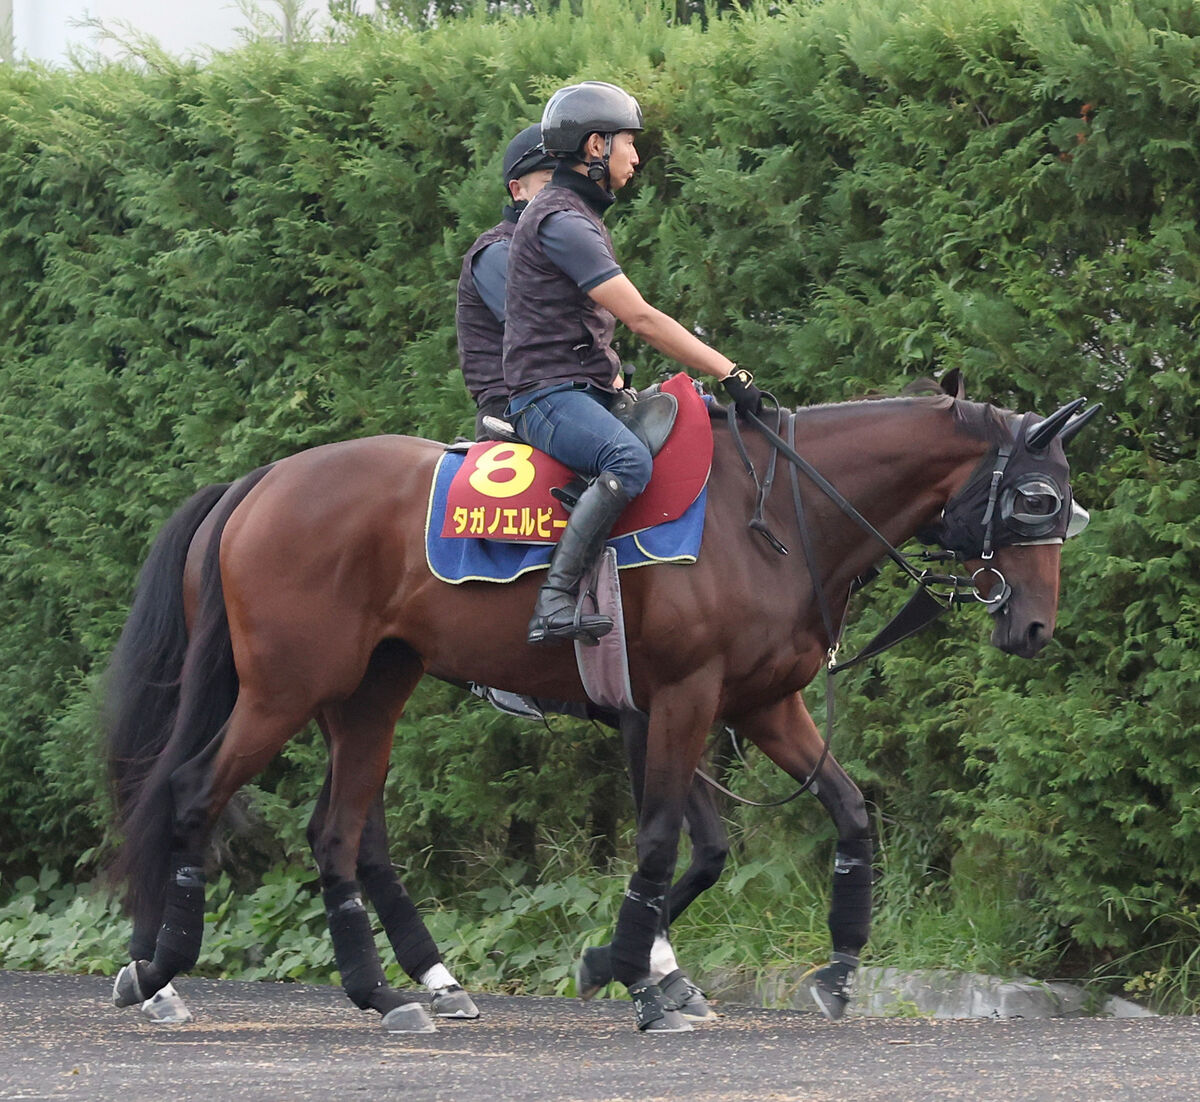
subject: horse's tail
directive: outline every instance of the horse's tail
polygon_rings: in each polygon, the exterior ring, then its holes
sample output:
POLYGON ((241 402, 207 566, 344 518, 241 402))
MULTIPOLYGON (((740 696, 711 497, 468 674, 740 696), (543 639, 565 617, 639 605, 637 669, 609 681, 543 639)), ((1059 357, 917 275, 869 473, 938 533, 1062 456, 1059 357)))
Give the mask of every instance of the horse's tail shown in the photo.
POLYGON ((269 465, 253 472, 234 484, 214 485, 197 492, 162 528, 143 567, 131 612, 113 655, 106 686, 107 749, 123 841, 112 868, 113 877, 126 885, 126 903, 134 918, 155 922, 168 870, 173 824, 170 775, 220 734, 236 700, 238 683, 220 577, 219 558, 221 535, 232 513, 270 469, 269 465), (190 637, 185 624, 183 578, 188 549, 199 527, 221 502, 204 554, 190 637))

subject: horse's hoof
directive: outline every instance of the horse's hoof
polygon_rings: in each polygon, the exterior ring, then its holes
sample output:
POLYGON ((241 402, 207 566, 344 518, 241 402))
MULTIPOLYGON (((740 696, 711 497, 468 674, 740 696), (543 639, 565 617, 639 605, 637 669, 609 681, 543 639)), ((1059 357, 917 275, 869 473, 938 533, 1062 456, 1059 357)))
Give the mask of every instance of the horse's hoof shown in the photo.
POLYGON ((838 1021, 844 1017, 850 1001, 856 965, 844 960, 837 960, 836 955, 833 962, 811 973, 809 992, 820 1011, 829 1021, 838 1021))
POLYGON ((674 1006, 686 1020, 696 1023, 710 1023, 716 1021, 718 1016, 711 1008, 704 994, 683 971, 677 969, 658 982, 666 1001, 674 1006))
POLYGON ((112 1001, 114 1006, 120 1008, 141 1004, 147 1001, 148 995, 143 992, 137 970, 137 962, 131 962, 121 968, 115 978, 112 991, 112 1001))
POLYGON ((172 984, 168 983, 164 988, 142 1003, 140 1011, 143 1017, 153 1024, 181 1024, 191 1021, 193 1016, 172 984))
POLYGON ((654 984, 642 984, 630 988, 629 993, 633 1004, 637 1028, 644 1033, 673 1033, 692 1031, 692 1025, 673 1005, 667 1003, 660 988, 654 984))
POLYGON ((456 984, 433 991, 430 1007, 434 1017, 457 1020, 471 1020, 479 1018, 480 1012, 470 996, 461 986, 456 984))
POLYGON ((577 993, 580 999, 586 1001, 592 998, 611 983, 613 979, 611 965, 611 950, 609 945, 584 949, 576 969, 576 979, 577 993))
POLYGON ((420 1004, 415 1002, 410 1002, 395 1007, 382 1018, 382 1028, 390 1034, 411 1033, 431 1033, 436 1031, 436 1025, 420 1004))

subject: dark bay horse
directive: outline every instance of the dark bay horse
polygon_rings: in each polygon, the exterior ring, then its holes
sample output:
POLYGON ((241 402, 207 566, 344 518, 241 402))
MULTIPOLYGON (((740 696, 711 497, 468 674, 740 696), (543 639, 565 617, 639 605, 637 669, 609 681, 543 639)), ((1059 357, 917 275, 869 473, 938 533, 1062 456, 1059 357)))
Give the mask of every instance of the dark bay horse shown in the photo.
MULTIPOLYGON (((412 998, 386 985, 360 895, 362 834, 386 773, 394 725, 421 676, 475 682, 543 698, 584 699, 571 648, 530 649, 522 636, 537 588, 536 576, 505 585, 446 585, 431 574, 425 561, 423 520, 440 444, 407 437, 379 437, 314 448, 247 475, 215 500, 193 498, 172 530, 189 544, 182 576, 142 576, 138 600, 161 611, 162 654, 173 648, 181 664, 169 731, 154 728, 152 703, 162 671, 140 652, 115 665, 109 693, 131 720, 114 725, 109 747, 126 779, 121 797, 125 842, 117 862, 137 929, 155 931, 153 952, 123 968, 113 995, 120 1006, 140 1001, 195 964, 203 929, 205 843, 221 808, 311 719, 318 719, 330 743, 329 790, 311 830, 339 973, 349 998, 393 1021, 410 1017, 412 998)), ((626 573, 623 597, 635 702, 649 717, 639 795, 637 862, 607 955, 613 976, 630 990, 638 1028, 659 1031, 687 1028, 651 979, 651 950, 660 937, 687 799, 708 731, 717 720, 734 726, 790 775, 804 780, 820 760, 816 793, 835 823, 838 839, 829 923, 834 951, 826 986, 840 1000, 868 935, 873 850, 862 795, 830 755, 821 761, 822 740, 799 694, 827 662, 831 641, 819 613, 814 576, 839 622, 853 581, 881 557, 880 543, 802 477, 795 495, 781 489, 766 499, 764 521, 785 543, 798 548, 798 498, 812 536, 813 563, 798 553, 783 557, 747 525, 757 498, 728 430, 718 423, 701 555, 694 566, 658 565, 626 573)), ((1012 654, 1034 656, 1054 632, 1061 546, 1071 505, 1063 443, 1086 421, 1075 402, 1043 421, 942 394, 810 408, 794 414, 796 447, 895 546, 922 529, 981 569, 980 588, 994 611, 993 643, 1012 654)), ((764 470, 770 444, 744 429, 749 460, 764 470)))

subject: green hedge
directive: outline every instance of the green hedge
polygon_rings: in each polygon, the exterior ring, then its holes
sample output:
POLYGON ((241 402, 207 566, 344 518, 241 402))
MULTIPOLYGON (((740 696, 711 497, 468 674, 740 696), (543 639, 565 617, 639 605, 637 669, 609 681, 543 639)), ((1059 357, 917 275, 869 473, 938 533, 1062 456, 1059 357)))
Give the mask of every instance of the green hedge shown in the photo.
MULTIPOLYGON (((521 18, 467 16, 421 32, 363 27, 332 43, 287 48, 259 43, 199 66, 153 55, 139 65, 67 72, 0 67, 0 784, 0 865, 8 879, 46 864, 66 871, 104 839, 106 816, 92 690, 127 609, 132 580, 155 528, 192 489, 313 444, 387 430, 447 437, 469 430, 470 407, 454 367, 453 290, 462 251, 498 215, 500 150, 560 83, 587 77, 624 83, 645 105, 644 168, 609 216, 620 255, 647 299, 691 323, 788 403, 837 400, 952 367, 964 368, 972 397, 1045 412, 1080 393, 1105 402, 1104 421, 1073 444, 1076 495, 1095 513, 1089 533, 1065 549, 1060 629, 1045 658, 1028 664, 988 649, 978 617, 938 630, 844 680, 837 753, 876 804, 905 891, 963 892, 981 881, 1010 891, 1028 945, 1068 945, 1093 962, 1139 953, 1122 967, 1155 971, 1195 948, 1200 770, 1197 730, 1197 308, 1200 303, 1199 13, 1185 0, 1072 3, 1049 0, 824 0, 679 26, 653 5, 597 0, 521 18)), ((622 785, 611 740, 577 724, 538 734, 436 689, 424 692, 400 728, 389 791, 397 855, 414 855, 431 892, 454 891, 457 862, 436 842, 451 834, 465 854, 514 846, 530 822, 546 835, 613 834, 622 785)), ((301 815, 323 771, 321 748, 301 739, 260 785, 261 829, 235 853, 250 878, 276 860, 302 860, 301 815)), ((822 820, 808 807, 774 818, 774 845, 803 846, 822 820)), ((858 621, 864 638, 894 596, 884 582, 858 621)), ((666 365, 630 340, 622 351, 648 374, 666 365)))

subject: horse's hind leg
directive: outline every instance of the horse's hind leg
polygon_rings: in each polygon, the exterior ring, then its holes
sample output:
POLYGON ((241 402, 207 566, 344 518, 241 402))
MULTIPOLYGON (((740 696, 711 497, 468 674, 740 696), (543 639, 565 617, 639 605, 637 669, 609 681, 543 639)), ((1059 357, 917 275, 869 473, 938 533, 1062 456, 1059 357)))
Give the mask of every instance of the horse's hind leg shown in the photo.
MULTIPOLYGON (((833 1021, 842 1017, 849 1002, 853 976, 869 934, 872 904, 873 848, 865 802, 861 793, 830 754, 824 761, 813 790, 835 823, 837 840, 829 917, 833 953, 831 963, 814 972, 810 989, 820 1011, 833 1021)), ((820 760, 823 740, 798 693, 774 706, 739 722, 738 730, 754 741, 773 761, 799 781, 806 779, 820 760)))
MULTIPOLYGON (((436 1017, 461 1020, 478 1018, 479 1011, 471 997, 444 966, 440 953, 414 903, 396 873, 390 858, 382 791, 372 803, 364 826, 357 863, 357 875, 384 928, 399 964, 411 978, 425 986, 432 994, 430 1009, 436 1017)), ((309 843, 313 846, 323 828, 330 798, 331 771, 327 771, 325 784, 319 797, 308 830, 309 843)), ((327 725, 322 716, 320 722, 328 740, 327 725)))
POLYGON ((399 964, 415 981, 424 985, 431 993, 430 1009, 435 1017, 458 1020, 471 1020, 479 1017, 479 1011, 473 1000, 444 965, 441 955, 411 897, 400 880, 390 859, 382 791, 373 803, 364 828, 357 868, 359 878, 380 919, 399 964))
MULTIPOLYGON (((182 1024, 192 1020, 192 1015, 172 983, 168 982, 162 989, 142 1001, 139 1011, 145 1019, 152 1023, 165 1025, 182 1024)), ((135 921, 130 942, 130 961, 150 960, 154 954, 162 916, 160 912, 152 919, 135 921)))
MULTIPOLYGON (((137 959, 119 972, 114 985, 113 1002, 120 1007, 143 1002, 163 990, 177 974, 192 970, 198 959, 203 938, 205 894, 204 854, 212 827, 236 790, 264 769, 282 745, 301 728, 310 716, 300 711, 289 713, 280 709, 277 698, 270 707, 260 704, 242 690, 227 723, 202 751, 170 773, 169 788, 173 812, 166 882, 160 911, 161 921, 150 958, 137 959)), ((145 920, 136 927, 139 950, 151 944, 145 920)))
POLYGON ((323 708, 323 720, 328 729, 331 751, 331 780, 326 814, 312 833, 313 850, 320 871, 323 896, 337 965, 347 996, 361 1009, 373 1009, 382 1015, 384 1028, 390 1032, 431 1032, 435 1026, 412 995, 392 988, 386 982, 356 876, 364 827, 372 805, 383 789, 394 728, 406 700, 423 673, 419 658, 401 643, 385 643, 376 650, 363 681, 350 698, 323 708))

